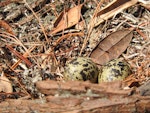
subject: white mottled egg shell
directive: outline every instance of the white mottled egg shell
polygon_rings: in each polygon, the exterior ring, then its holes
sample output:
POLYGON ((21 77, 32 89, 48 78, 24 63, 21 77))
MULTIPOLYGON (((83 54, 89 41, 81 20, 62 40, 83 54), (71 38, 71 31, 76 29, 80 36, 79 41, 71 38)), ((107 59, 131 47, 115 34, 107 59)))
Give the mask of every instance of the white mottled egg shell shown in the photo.
POLYGON ((98 83, 104 82, 108 82, 116 80, 122 80, 126 78, 130 73, 131 75, 131 71, 129 66, 127 62, 119 60, 120 59, 116 59, 112 60, 104 65, 103 67, 102 65, 101 71, 98 78, 98 83))
POLYGON ((75 80, 84 81, 89 80, 94 83, 95 83, 99 80, 97 80, 98 78, 99 70, 97 66, 93 61, 88 58, 84 57, 80 57, 76 58, 71 61, 66 65, 64 73, 65 79, 70 80, 75 80))

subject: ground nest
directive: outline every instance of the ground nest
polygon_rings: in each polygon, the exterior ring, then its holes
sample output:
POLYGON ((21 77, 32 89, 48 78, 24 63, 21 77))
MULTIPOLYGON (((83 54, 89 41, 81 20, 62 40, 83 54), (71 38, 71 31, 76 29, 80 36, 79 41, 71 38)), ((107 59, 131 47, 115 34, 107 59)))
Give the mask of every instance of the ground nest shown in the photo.
POLYGON ((100 112, 104 111, 109 113, 110 110, 115 109, 115 112, 147 112, 150 107, 150 60, 150 10, 148 2, 141 0, 138 2, 134 0, 124 2, 109 0, 101 0, 103 1, 95 0, 73 0, 71 1, 57 0, 2 0, 0 2, 0 69, 1 77, 0 81, 7 81, 5 85, 0 84, 1 98, 1 105, 3 109, 0 108, 0 111, 10 111, 14 109, 24 109, 20 106, 29 105, 33 105, 33 109, 31 106, 26 107, 24 112, 32 111, 35 112, 82 112, 100 112), (104 45, 102 52, 106 54, 97 58, 95 57, 93 61, 100 67, 108 61, 115 58, 119 58, 128 62, 131 68, 132 72, 124 81, 116 81, 108 83, 94 84, 87 81, 86 82, 72 81, 65 82, 63 74, 64 68, 69 61, 79 56, 92 58, 100 54, 98 47, 102 45, 103 43, 104 45), (118 37, 121 37, 122 42, 113 43, 113 41, 118 39, 118 37), (104 62, 99 64, 99 59, 104 62), (107 41, 108 37, 113 39, 107 41), (126 35, 133 33, 129 37, 126 35), (105 50, 109 45, 109 49, 105 50), (16 105, 12 105, 15 101, 16 105), (105 44, 101 41, 107 42, 105 44), (10 86, 5 88, 5 86, 10 86), (103 108, 102 110, 98 108, 103 108))

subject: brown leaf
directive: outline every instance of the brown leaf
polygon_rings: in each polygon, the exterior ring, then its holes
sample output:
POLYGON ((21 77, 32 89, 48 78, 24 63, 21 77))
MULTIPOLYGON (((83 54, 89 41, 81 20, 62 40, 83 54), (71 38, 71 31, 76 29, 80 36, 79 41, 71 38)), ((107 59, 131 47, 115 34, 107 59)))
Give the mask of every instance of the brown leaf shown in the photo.
POLYGON ((7 78, 3 72, 2 71, 2 75, 0 77, 0 92, 11 93, 13 92, 12 85, 8 78, 7 78))
POLYGON ((74 25, 78 23, 80 19, 80 15, 81 9, 83 5, 84 4, 80 4, 80 5, 74 7, 68 10, 62 12, 59 16, 54 24, 54 26, 55 28, 48 34, 52 35, 58 32, 73 26, 74 25))
POLYGON ((90 56, 94 62, 100 65, 102 65, 109 61, 118 57, 123 53, 121 52, 124 52, 129 44, 133 36, 132 32, 129 30, 120 30, 118 31, 117 31, 113 33, 108 36, 103 40, 99 43, 99 44, 93 51, 90 56))
POLYGON ((95 27, 97 26, 106 20, 110 18, 114 15, 115 15, 119 13, 123 10, 131 6, 135 5, 138 1, 136 0, 114 0, 110 3, 99 12, 97 13, 96 18, 94 21, 95 27))

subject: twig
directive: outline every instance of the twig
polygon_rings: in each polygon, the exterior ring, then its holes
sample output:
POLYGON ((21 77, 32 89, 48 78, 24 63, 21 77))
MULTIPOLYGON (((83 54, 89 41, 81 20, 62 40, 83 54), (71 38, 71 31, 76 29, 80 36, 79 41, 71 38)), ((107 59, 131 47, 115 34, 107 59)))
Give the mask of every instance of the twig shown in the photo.
POLYGON ((7 48, 18 57, 24 61, 25 61, 25 63, 29 66, 33 65, 32 64, 29 60, 22 55, 11 47, 10 45, 6 45, 7 48))
POLYGON ((88 29, 88 34, 86 38, 84 39, 82 47, 79 55, 81 55, 90 37, 90 35, 92 31, 92 30, 94 27, 94 21, 99 8, 105 0, 101 0, 97 6, 92 18, 89 24, 88 29))
MULTIPOLYGON (((19 59, 16 63, 11 66, 11 69, 14 70, 19 64, 20 63, 22 62, 22 59, 19 59)), ((22 55, 26 58, 29 54, 36 46, 34 46, 32 47, 22 55)))
POLYGON ((40 19, 39 18, 33 10, 26 1, 27 0, 24 0, 24 1, 27 6, 32 12, 34 16, 35 16, 38 21, 40 26, 41 26, 42 31, 45 37, 47 42, 48 42, 48 38, 45 32, 45 31, 44 27, 40 21, 40 19))

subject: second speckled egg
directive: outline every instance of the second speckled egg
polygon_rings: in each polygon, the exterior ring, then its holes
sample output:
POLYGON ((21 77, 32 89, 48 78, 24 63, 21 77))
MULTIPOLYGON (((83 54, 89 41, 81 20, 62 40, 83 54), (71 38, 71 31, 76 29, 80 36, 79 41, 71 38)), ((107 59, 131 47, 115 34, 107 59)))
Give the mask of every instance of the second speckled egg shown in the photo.
POLYGON ((113 60, 112 60, 104 65, 103 67, 102 65, 101 71, 99 75, 98 80, 99 83, 104 82, 108 82, 116 80, 122 80, 126 78, 131 72, 130 68, 127 62, 119 60, 120 59, 115 59, 113 60))

